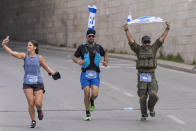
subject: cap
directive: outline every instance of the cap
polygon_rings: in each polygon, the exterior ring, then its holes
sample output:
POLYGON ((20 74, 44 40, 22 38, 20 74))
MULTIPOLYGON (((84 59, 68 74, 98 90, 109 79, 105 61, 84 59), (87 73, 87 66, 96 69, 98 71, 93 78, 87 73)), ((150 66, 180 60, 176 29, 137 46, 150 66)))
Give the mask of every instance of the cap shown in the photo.
POLYGON ((92 29, 89 30, 88 29, 86 35, 93 34, 95 35, 96 33, 96 31, 92 29))
POLYGON ((151 42, 151 40, 149 36, 146 35, 142 37, 142 41, 143 43, 147 42, 151 42))

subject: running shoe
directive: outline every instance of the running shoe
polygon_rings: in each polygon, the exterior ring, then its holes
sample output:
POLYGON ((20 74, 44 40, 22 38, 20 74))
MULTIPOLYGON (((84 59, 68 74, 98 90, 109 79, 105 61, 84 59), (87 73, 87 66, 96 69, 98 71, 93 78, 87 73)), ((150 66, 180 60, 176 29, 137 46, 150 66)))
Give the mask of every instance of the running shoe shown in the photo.
POLYGON ((155 117, 155 111, 151 112, 150 111, 150 116, 153 117, 155 117))
POLYGON ((141 119, 139 120, 142 121, 146 121, 147 117, 142 115, 141 119))
POLYGON ((34 120, 32 120, 30 127, 31 128, 35 128, 36 126, 36 121, 34 120))
POLYGON ((90 114, 86 114, 85 118, 83 119, 86 121, 90 121, 91 119, 91 115, 90 114))
POLYGON ((95 109, 95 105, 91 105, 90 107, 90 111, 94 111, 95 109))

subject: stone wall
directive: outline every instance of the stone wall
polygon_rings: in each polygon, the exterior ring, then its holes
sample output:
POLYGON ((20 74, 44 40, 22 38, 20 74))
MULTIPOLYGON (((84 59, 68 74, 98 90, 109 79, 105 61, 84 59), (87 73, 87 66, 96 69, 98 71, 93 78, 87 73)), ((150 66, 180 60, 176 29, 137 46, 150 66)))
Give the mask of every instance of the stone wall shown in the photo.
MULTIPOLYGON (((29 1, 25 0, 1 0, 0 6, 4 5, 0 10, 1 14, 0 29, 0 37, 9 34, 14 38, 18 40, 24 40, 35 39, 45 43, 57 45, 64 45, 70 47, 81 44, 85 40, 85 36, 87 28, 88 18, 88 4, 95 4, 98 8, 96 16, 96 21, 95 28, 97 32, 96 40, 108 50, 118 52, 125 51, 131 54, 135 54, 129 48, 122 26, 130 12, 133 18, 144 16, 158 16, 167 20, 171 21, 171 29, 167 38, 161 50, 164 55, 171 54, 175 55, 178 53, 184 58, 186 63, 192 63, 196 58, 196 43, 195 45, 196 37, 196 0, 33 0, 29 1)), ((153 24, 133 24, 129 26, 130 33, 139 44, 142 36, 146 34, 152 37, 153 42, 159 37, 160 37, 165 28, 165 23, 157 23, 153 24)))
POLYGON ((8 35, 10 35, 10 38, 18 40, 25 40, 35 39, 45 43, 56 44, 65 44, 67 39, 67 36, 66 31, 67 33, 66 24, 66 15, 65 8, 66 4, 61 5, 61 3, 57 0, 5 0, 1 0, 0 4, 4 6, 1 9, 1 16, 2 18, 0 22, 1 36, 8 35))

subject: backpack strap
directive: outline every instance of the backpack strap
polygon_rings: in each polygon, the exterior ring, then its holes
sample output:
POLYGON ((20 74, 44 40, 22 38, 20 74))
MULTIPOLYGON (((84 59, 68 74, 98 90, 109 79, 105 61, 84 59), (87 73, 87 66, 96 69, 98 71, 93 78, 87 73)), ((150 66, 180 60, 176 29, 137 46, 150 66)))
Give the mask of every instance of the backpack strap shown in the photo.
POLYGON ((94 47, 99 54, 100 52, 100 47, 99 49, 100 45, 96 43, 95 43, 94 47))
POLYGON ((87 48, 87 44, 88 43, 84 42, 81 44, 83 45, 85 49, 85 53, 89 52, 88 51, 87 48))

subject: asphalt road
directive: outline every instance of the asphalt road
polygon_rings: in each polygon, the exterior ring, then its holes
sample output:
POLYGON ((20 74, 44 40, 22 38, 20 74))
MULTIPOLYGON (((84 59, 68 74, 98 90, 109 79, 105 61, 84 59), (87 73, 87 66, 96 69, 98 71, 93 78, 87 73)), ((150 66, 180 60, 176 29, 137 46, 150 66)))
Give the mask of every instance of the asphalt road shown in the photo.
MULTIPOLYGON (((196 75, 194 74, 171 70, 166 68, 158 67, 156 74, 159 86, 159 100, 156 106, 156 117, 154 118, 149 117, 146 122, 140 122, 140 117, 139 102, 137 94, 136 79, 137 73, 135 68, 135 64, 133 61, 111 58, 109 61, 109 67, 106 68, 101 66, 101 85, 98 99, 95 101, 96 105, 96 110, 92 114, 92 121, 84 121, 83 118, 85 115, 83 100, 83 92, 80 87, 80 67, 71 61, 72 53, 60 51, 41 49, 41 55, 45 58, 48 65, 55 70, 59 71, 63 78, 55 82, 42 68, 42 74, 46 91, 44 98, 44 120, 41 121, 37 120, 37 126, 34 130, 29 128, 30 120, 27 110, 27 103, 22 89, 23 77, 24 73, 23 68, 23 61, 15 58, 7 54, 4 50, 0 48, 0 131, 26 131, 30 130, 43 131, 85 131, 89 130, 94 131, 155 131, 194 131, 196 127, 196 79, 196 75)), ((17 48, 13 50, 22 51, 26 51, 23 49, 17 48)))

